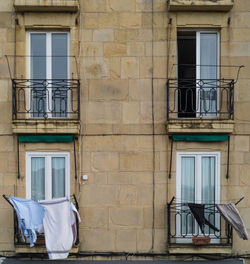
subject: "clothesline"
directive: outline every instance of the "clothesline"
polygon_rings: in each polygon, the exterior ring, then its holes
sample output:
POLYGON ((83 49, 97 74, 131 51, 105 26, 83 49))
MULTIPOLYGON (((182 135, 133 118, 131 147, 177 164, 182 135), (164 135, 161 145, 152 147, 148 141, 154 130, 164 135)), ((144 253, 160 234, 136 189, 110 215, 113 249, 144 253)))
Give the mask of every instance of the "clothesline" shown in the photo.
POLYGON ((192 201, 184 199, 183 200, 175 197, 174 197, 171 199, 172 203, 170 202, 172 204, 179 205, 177 204, 182 205, 185 203, 187 204, 188 203, 202 203, 206 205, 214 205, 224 203, 224 202, 227 203, 235 201, 237 201, 233 203, 236 205, 241 202, 244 198, 245 197, 243 197, 236 199, 230 199, 230 201, 226 200, 216 200, 209 202, 211 201, 207 202, 204 202, 204 200, 198 200, 192 201), (173 202, 174 200, 178 201, 174 203, 173 202))

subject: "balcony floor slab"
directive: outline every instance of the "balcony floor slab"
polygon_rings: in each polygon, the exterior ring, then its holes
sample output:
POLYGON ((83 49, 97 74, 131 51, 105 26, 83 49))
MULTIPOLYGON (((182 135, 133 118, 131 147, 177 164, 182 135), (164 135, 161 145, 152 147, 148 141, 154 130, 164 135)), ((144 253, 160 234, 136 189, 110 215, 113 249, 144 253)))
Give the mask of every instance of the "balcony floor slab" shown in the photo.
POLYGON ((232 254, 232 247, 223 245, 224 246, 214 245, 204 246, 186 245, 181 245, 175 244, 177 245, 172 245, 168 247, 168 250, 169 254, 232 254))
POLYGON ((13 120, 12 125, 12 127, 13 133, 18 134, 79 134, 80 132, 80 121, 78 120, 13 120))
POLYGON ((181 119, 183 120, 169 120, 166 124, 167 133, 170 134, 186 133, 189 134, 203 134, 201 133, 209 134, 213 133, 213 134, 217 133, 232 134, 234 130, 234 121, 230 120, 189 120, 185 120, 181 119))

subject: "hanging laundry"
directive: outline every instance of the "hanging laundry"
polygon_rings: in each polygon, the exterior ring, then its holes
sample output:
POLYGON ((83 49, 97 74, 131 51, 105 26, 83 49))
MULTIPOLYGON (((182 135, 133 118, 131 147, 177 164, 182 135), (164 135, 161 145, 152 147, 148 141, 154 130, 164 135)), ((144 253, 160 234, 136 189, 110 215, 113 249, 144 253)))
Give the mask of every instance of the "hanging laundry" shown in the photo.
POLYGON ((15 210, 17 215, 18 221, 18 226, 21 233, 24 241, 24 237, 29 238, 30 246, 32 247, 36 241, 37 239, 36 231, 40 233, 41 233, 42 229, 44 214, 44 208, 36 202, 32 200, 15 197, 10 196, 9 199, 15 210))
POLYGON ((40 201, 40 204, 45 208, 45 212, 43 222, 45 237, 46 248, 50 259, 63 259, 67 257, 72 246, 73 245, 74 237, 72 226, 75 220, 73 211, 77 211, 75 207, 71 205, 70 201, 66 198, 56 198, 58 199, 40 201))
POLYGON ((248 234, 243 221, 236 207, 233 203, 229 203, 227 204, 217 204, 216 206, 218 210, 220 213, 229 224, 235 229, 241 239, 248 240, 248 234))
POLYGON ((189 207, 191 212, 201 229, 202 233, 204 233, 204 225, 207 225, 212 229, 218 232, 220 231, 211 223, 205 218, 205 214, 204 213, 205 209, 205 205, 203 204, 188 203, 188 207, 189 207))

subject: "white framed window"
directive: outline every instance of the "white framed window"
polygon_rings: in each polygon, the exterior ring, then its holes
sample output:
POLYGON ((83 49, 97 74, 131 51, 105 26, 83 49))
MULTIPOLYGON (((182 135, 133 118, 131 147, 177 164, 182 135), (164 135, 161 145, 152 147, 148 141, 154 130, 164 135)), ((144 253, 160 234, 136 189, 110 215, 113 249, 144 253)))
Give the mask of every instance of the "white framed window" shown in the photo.
POLYGON ((219 107, 219 96, 218 81, 220 73, 220 35, 218 31, 212 30, 193 30, 179 30, 177 34, 178 66, 178 75, 179 87, 180 87, 178 95, 178 117, 189 118, 193 118, 206 117, 211 118, 217 116, 219 107))
POLYGON ((67 113, 69 108, 69 97, 66 80, 70 78, 69 73, 70 73, 69 50, 69 32, 53 32, 31 31, 27 33, 28 43, 28 64, 28 78, 30 81, 29 101, 30 105, 29 106, 31 117, 41 117, 45 118, 56 117, 67 117, 67 113))
POLYGON ((58 198, 67 196, 70 197, 70 153, 66 152, 26 152, 26 198, 29 199, 38 200, 58 198))
MULTIPOLYGON (((177 226, 177 234, 182 235, 189 236, 202 234, 198 226, 195 222, 191 214, 188 209, 187 203, 197 203, 209 205, 212 205, 220 201, 220 152, 177 152, 177 159, 176 196, 177 200, 184 204, 181 208, 185 211, 179 215, 176 220, 177 226)), ((210 213, 206 215, 210 222, 218 227, 220 225, 218 216, 214 213, 210 213)), ((205 233, 210 235, 215 232, 207 227, 205 227, 205 233)))

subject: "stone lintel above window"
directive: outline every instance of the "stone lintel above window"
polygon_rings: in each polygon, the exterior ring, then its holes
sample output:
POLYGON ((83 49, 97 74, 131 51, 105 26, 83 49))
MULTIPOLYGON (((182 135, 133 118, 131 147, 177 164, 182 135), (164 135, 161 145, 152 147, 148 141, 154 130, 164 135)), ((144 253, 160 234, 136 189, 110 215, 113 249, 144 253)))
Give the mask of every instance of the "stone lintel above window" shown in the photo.
POLYGON ((46 0, 42 1, 38 0, 14 0, 14 7, 17 12, 44 12, 42 11, 51 12, 77 12, 79 8, 78 1, 76 0, 46 0))
POLYGON ((233 6, 234 2, 233 0, 169 0, 169 2, 168 7, 169 11, 223 11, 225 12, 231 10, 233 6))

